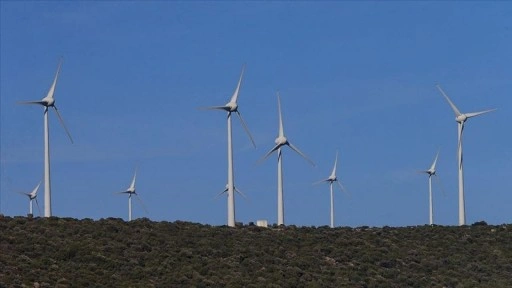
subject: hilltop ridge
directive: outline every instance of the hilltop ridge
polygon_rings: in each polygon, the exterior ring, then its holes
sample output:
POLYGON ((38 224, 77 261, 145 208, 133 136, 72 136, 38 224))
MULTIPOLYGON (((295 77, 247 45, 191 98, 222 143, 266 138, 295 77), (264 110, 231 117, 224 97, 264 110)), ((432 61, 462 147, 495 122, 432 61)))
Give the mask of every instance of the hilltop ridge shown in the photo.
POLYGON ((212 226, 186 222, 154 222, 144 218, 128 222, 118 218, 93 219, 0 217, 0 287, 512 287, 512 224, 490 226, 481 221, 469 226, 368 227, 351 228, 305 227, 287 226, 264 228, 249 225, 232 228, 225 226, 212 226))

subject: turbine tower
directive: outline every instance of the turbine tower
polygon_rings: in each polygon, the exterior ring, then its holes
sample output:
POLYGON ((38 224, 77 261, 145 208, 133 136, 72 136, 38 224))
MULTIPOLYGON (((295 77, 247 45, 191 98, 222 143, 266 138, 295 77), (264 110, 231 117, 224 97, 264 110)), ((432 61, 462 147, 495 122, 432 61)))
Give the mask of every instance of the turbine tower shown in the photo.
POLYGON ((333 183, 336 182, 342 192, 348 193, 336 176, 337 163, 338 157, 338 152, 336 152, 336 156, 334 166, 332 171, 329 177, 325 179, 319 181, 313 184, 320 184, 318 183, 328 182, 330 186, 330 227, 334 229, 334 206, 333 202, 334 198, 333 193, 333 183))
POLYGON ((465 225, 466 221, 465 212, 465 200, 464 189, 463 166, 462 140, 462 138, 465 122, 470 118, 484 114, 495 110, 497 109, 491 109, 478 112, 466 113, 461 113, 458 109, 446 94, 439 85, 436 86, 443 96, 444 96, 451 107, 455 114, 455 119, 458 124, 458 173, 459 195, 459 225, 465 225))
POLYGON ((291 143, 290 143, 285 135, 283 125, 281 109, 280 96, 278 91, 277 93, 278 106, 279 118, 279 134, 275 141, 276 145, 259 161, 261 161, 265 159, 275 151, 277 151, 278 157, 278 175, 277 173, 278 181, 278 197, 277 201, 278 205, 278 225, 284 225, 284 212, 283 189, 282 161, 282 153, 281 148, 285 145, 289 147, 305 159, 311 164, 315 166, 314 162, 311 160, 295 146, 291 143))
POLYGON ((44 217, 52 217, 51 200, 50 166, 50 158, 49 135, 49 131, 48 112, 49 108, 53 108, 57 115, 60 122, 68 136, 72 144, 73 142, 72 138, 55 104, 54 95, 58 78, 61 69, 62 61, 60 59, 58 66, 56 74, 51 86, 46 96, 42 99, 38 101, 28 101, 20 102, 20 104, 31 104, 42 105, 44 109, 44 198, 44 217))
POLYGON ((428 174, 429 194, 429 224, 431 225, 435 224, 433 222, 433 204, 432 183, 432 176, 437 176, 436 171, 436 164, 438 159, 439 153, 439 151, 438 151, 432 164, 428 170, 420 171, 420 172, 428 174))
POLYGON ((132 219, 132 195, 135 195, 136 198, 140 203, 142 207, 145 211, 147 214, 147 210, 144 205, 142 201, 136 192, 135 186, 137 171, 135 171, 134 176, 130 185, 126 190, 121 192, 117 192, 117 194, 128 194, 128 220, 131 221, 132 219))
POLYGON ((243 65, 239 80, 235 90, 229 102, 222 106, 217 106, 207 107, 203 109, 216 110, 223 110, 227 112, 227 138, 228 146, 227 150, 228 174, 227 192, 228 196, 227 204, 228 208, 228 226, 235 227, 235 207, 234 194, 235 190, 234 185, 233 152, 232 143, 232 134, 231 117, 232 113, 236 113, 243 127, 250 139, 254 147, 256 147, 253 138, 250 133, 248 128, 239 111, 237 101, 245 68, 245 65, 243 65))
POLYGON ((41 215, 41 213, 39 205, 37 199, 37 193, 41 183, 40 181, 39 184, 33 189, 31 193, 18 192, 21 194, 26 195, 29 199, 29 214, 32 215, 33 215, 33 200, 35 200, 37 206, 39 211, 39 215, 41 215))

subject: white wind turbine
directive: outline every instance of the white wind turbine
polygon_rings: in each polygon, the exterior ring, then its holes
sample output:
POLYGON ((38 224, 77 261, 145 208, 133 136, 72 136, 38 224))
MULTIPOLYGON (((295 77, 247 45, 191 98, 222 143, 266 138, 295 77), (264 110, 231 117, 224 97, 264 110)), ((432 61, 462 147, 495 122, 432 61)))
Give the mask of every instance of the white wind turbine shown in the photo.
POLYGON ((29 199, 29 214, 32 215, 33 215, 33 200, 35 200, 37 206, 39 211, 39 216, 41 213, 40 208, 37 199, 37 193, 41 183, 40 181, 39 183, 30 193, 18 192, 21 194, 26 195, 29 199))
POLYGON ((438 159, 439 153, 439 151, 438 151, 432 164, 428 170, 421 171, 419 172, 428 174, 429 192, 429 224, 433 226, 433 204, 432 183, 432 176, 437 176, 436 172, 436 164, 438 159))
POLYGON ((348 193, 344 187, 338 179, 336 173, 338 156, 338 152, 336 152, 336 156, 334 166, 332 171, 329 177, 325 179, 319 181, 313 184, 320 184, 318 183, 328 182, 330 186, 330 227, 334 229, 334 204, 333 187, 333 183, 336 182, 342 192, 348 193))
POLYGON ((44 198, 44 217, 52 217, 51 200, 50 170, 50 159, 49 136, 49 131, 48 112, 49 108, 53 108, 57 115, 60 122, 72 143, 73 141, 69 132, 55 104, 54 95, 59 74, 61 69, 62 59, 58 65, 57 71, 51 86, 46 96, 42 99, 38 101, 28 101, 18 102, 21 104, 31 104, 42 105, 44 108, 44 198))
POLYGON ((496 110, 497 109, 491 109, 478 112, 466 113, 461 113, 458 109, 446 94, 441 88, 440 85, 435 85, 441 93, 446 99, 454 112, 456 117, 455 119, 458 124, 458 173, 459 195, 459 225, 465 225, 466 221, 465 212, 465 202, 464 189, 463 166, 462 140, 462 138, 464 127, 465 122, 470 118, 496 110))
POLYGON ((232 141, 231 114, 236 113, 240 120, 243 127, 250 139, 255 148, 255 143, 248 128, 239 111, 237 101, 245 68, 245 65, 243 65, 239 80, 235 90, 229 102, 222 106, 218 106, 206 107, 203 109, 216 110, 223 110, 227 112, 227 128, 228 146, 227 150, 228 158, 228 175, 227 192, 228 198, 227 202, 228 206, 228 226, 235 227, 235 207, 234 194, 235 190, 234 185, 233 152, 232 141))
POLYGON ((137 171, 135 171, 132 181, 130 185, 126 190, 121 192, 117 192, 117 194, 128 194, 128 220, 131 221, 132 219, 132 195, 136 195, 135 196, 140 203, 145 212, 147 213, 147 210, 144 205, 142 201, 136 192, 135 186, 137 171))
POLYGON ((285 135, 283 125, 281 109, 280 96, 278 91, 277 94, 278 103, 279 121, 279 134, 275 141, 276 145, 259 161, 261 161, 265 159, 275 151, 277 151, 278 155, 278 188, 278 201, 277 199, 278 207, 278 225, 284 225, 284 212, 283 189, 282 163, 282 155, 281 148, 286 145, 296 152, 314 166, 315 166, 314 162, 310 160, 307 156, 291 143, 288 140, 285 135))

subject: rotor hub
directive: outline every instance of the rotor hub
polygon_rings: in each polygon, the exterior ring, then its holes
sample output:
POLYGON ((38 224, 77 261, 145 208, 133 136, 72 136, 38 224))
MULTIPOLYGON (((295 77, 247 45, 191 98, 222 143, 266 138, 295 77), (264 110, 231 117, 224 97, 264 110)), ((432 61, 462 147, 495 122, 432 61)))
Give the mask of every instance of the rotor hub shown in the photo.
POLYGON ((283 136, 279 137, 278 136, 275 140, 275 144, 278 145, 284 145, 288 143, 287 138, 283 136))
POLYGON ((54 99, 49 97, 46 97, 42 99, 42 102, 44 102, 44 106, 45 106, 49 107, 54 105, 55 100, 54 99))
POLYGON ((463 123, 467 120, 467 116, 464 114, 462 114, 460 115, 455 118, 458 123, 463 123))
POLYGON ((227 107, 229 112, 236 112, 238 107, 237 103, 232 102, 228 102, 225 106, 227 107))

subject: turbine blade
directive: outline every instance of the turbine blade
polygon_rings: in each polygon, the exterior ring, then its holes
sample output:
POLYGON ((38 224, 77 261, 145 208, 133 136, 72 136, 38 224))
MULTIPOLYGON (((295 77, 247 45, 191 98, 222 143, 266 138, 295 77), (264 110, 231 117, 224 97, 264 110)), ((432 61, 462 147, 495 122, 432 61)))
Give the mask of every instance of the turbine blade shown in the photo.
POLYGON ((338 157, 338 151, 336 151, 336 156, 334 166, 332 171, 331 176, 336 176, 337 163, 338 157))
POLYGON ((56 113, 61 124, 65 130, 72 144, 73 143, 74 143, 70 133, 59 111, 55 105, 53 107, 56 113))
POLYGON ((338 185, 342 192, 346 193, 351 199, 351 193, 347 190, 345 188, 341 183, 340 181, 336 181, 338 185))
POLYGON ((439 151, 438 151, 434 160, 430 168, 430 171, 435 171, 436 165, 438 159, 439 153, 439 151))
POLYGON ((37 198, 33 199, 35 200, 37 208, 38 208, 39 216, 41 216, 42 215, 40 207, 38 203, 38 202, 37 198))
POLYGON ((234 188, 235 192, 236 192, 241 195, 244 199, 248 200, 248 197, 241 191, 235 187, 234 188))
POLYGON ((313 166, 316 166, 316 164, 311 160, 303 153, 296 147, 292 144, 293 143, 288 142, 288 146, 293 150, 303 157, 306 160, 313 166))
MULTIPOLYGON (((463 138, 462 140, 464 127, 465 126, 464 122, 458 124, 461 125, 460 134, 458 136, 458 143, 457 158, 460 151, 462 148, 462 144, 463 138)), ((462 157, 461 155, 460 167, 462 167, 462 157)))
POLYGON ((329 182, 330 179, 328 178, 324 179, 323 179, 319 181, 313 183, 313 185, 317 185, 325 182, 329 182))
POLYGON ((134 175, 131 183, 127 191, 131 190, 134 191, 135 191, 135 187, 137 172, 137 168, 134 173, 134 175))
POLYGON ((39 100, 37 101, 18 101, 17 104, 28 105, 34 105, 32 104, 43 105, 44 107, 45 103, 45 102, 39 100))
POLYGON ((137 197, 135 197, 139 202, 141 206, 146 213, 147 214, 149 214, 147 209, 140 197, 135 193, 133 194, 137 197))
POLYGON ((38 184, 33 190, 31 194, 35 194, 33 195, 37 194, 37 192, 40 186, 41 182, 41 180, 38 184))
POLYGON ((200 107, 197 109, 204 110, 220 110, 229 111, 230 108, 226 106, 210 106, 206 107, 200 107))
POLYGON ((275 151, 282 146, 279 144, 278 144, 276 145, 263 157, 259 160, 257 161, 260 162, 261 162, 267 158, 275 151))
POLYGON ((281 103, 280 98, 280 94, 278 90, 277 94, 278 104, 279 122, 279 137, 284 137, 284 130, 282 118, 281 103))
POLYGON ((23 192, 19 191, 14 191, 15 193, 27 196, 30 198, 30 193, 23 192))
POLYGON ((239 92, 245 69, 245 64, 243 64, 241 72, 237 86, 231 98, 230 102, 236 103, 238 98, 239 92))
POLYGON ((216 199, 221 195, 228 192, 228 188, 226 186, 226 188, 215 196, 214 199, 216 199))
POLYGON ((59 62, 55 76, 51 86, 48 92, 46 97, 44 98, 54 98, 54 95, 57 82, 60 72, 62 64, 62 59, 63 58, 59 59, 59 62))
POLYGON ((126 191, 123 191, 119 192, 113 192, 113 194, 129 194, 132 192, 126 191))
POLYGON ((243 127, 250 139, 254 147, 255 149, 256 147, 256 146, 252 136, 245 122, 242 117, 240 112, 237 110, 236 112, 241 122, 243 127))
POLYGON ((461 114, 460 112, 454 104, 442 89, 440 86, 441 85, 436 85, 436 86, 441 93, 446 99, 454 112, 456 116, 460 116, 461 114))
POLYGON ((436 174, 434 178, 437 183, 441 189, 441 191, 443 195, 443 197, 446 197, 446 193, 443 185, 442 185, 440 177, 436 174))
POLYGON ((491 109, 487 110, 478 112, 468 113, 464 114, 468 117, 466 118, 469 118, 481 115, 487 113, 497 110, 498 109, 491 109))

